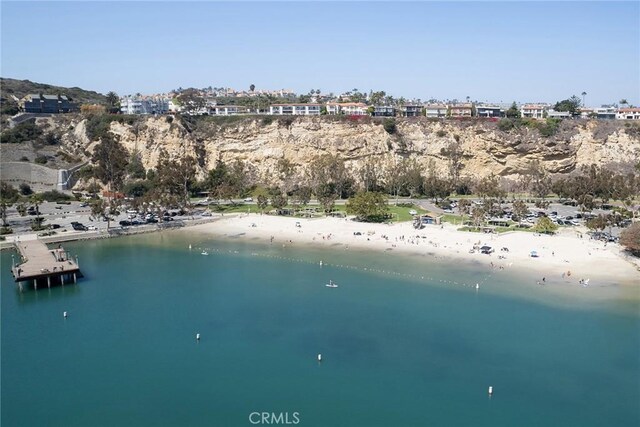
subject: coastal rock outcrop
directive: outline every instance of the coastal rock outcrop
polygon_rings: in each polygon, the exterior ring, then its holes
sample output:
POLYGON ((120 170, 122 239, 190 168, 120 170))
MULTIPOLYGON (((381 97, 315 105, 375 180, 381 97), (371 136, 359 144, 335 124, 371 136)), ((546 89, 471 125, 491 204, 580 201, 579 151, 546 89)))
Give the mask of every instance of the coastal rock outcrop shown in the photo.
MULTIPOLYGON (((628 165, 640 161, 640 132, 637 125, 615 121, 568 120, 561 123, 553 136, 544 136, 534 127, 523 127, 503 132, 497 122, 481 121, 432 120, 425 118, 396 119, 396 132, 389 134, 380 121, 369 118, 335 117, 238 117, 172 118, 160 117, 141 117, 132 124, 111 121, 109 131, 117 135, 128 152, 138 152, 146 169, 155 167, 162 149, 172 157, 190 155, 198 160, 198 173, 201 178, 213 167, 219 158, 225 161, 243 160, 250 163, 262 178, 276 183, 275 171, 279 160, 284 159, 305 169, 318 155, 337 153, 354 173, 369 159, 387 165, 403 158, 414 159, 421 165, 447 171, 449 167, 449 152, 454 145, 460 154, 463 165, 461 175, 484 176, 492 174, 513 178, 526 171, 535 160, 551 174, 565 174, 594 163, 605 165, 628 165)), ((67 119, 61 130, 64 149, 73 154, 88 157, 96 143, 87 136, 86 119, 78 115, 70 126, 67 119)))

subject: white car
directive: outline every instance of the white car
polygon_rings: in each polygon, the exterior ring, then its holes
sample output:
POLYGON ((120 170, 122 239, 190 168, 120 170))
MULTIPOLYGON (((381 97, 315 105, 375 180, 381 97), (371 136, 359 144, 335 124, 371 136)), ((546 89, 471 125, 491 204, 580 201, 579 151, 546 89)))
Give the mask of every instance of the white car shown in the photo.
POLYGON ((409 213, 411 215, 417 215, 417 211, 415 210, 410 210, 409 213))
POLYGON ((253 200, 253 198, 251 197, 247 197, 249 198, 245 198, 244 201, 247 202, 252 202, 253 200))
POLYGON ((207 217, 212 216, 212 213, 210 211, 206 211, 201 214, 201 216, 203 216, 207 217))

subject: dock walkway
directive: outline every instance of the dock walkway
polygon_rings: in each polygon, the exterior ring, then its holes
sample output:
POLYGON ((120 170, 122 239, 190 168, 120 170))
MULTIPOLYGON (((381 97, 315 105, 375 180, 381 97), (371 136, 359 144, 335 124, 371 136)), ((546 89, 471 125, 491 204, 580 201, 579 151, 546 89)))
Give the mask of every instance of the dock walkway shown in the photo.
POLYGON ((39 284, 47 283, 48 288, 53 284, 63 284, 77 281, 77 277, 81 277, 81 273, 78 265, 76 261, 72 260, 70 255, 59 245, 57 249, 50 250, 43 242, 36 240, 21 242, 14 242, 22 258, 22 262, 16 265, 12 265, 12 273, 16 282, 32 281, 36 290, 39 284))

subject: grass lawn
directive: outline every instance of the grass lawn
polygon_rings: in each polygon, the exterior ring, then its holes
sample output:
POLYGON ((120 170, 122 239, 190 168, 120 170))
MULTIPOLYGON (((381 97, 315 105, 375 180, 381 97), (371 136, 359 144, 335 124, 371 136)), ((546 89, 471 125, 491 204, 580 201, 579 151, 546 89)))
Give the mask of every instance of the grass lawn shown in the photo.
MULTIPOLYGON (((389 204, 389 213, 391 216, 391 222, 405 222, 413 220, 413 216, 408 212, 411 210, 415 210, 419 214, 423 214, 428 212, 428 211, 414 205, 410 207, 402 206, 398 206, 389 204)), ((342 212, 346 212, 346 205, 337 205, 334 207, 334 211, 342 212)))
POLYGON ((258 206, 254 204, 235 204, 237 205, 225 204, 217 205, 211 204, 213 205, 209 205, 209 209, 213 212, 218 213, 260 213, 258 206))
MULTIPOLYGON (((212 212, 219 213, 260 213, 258 206, 254 204, 239 204, 235 205, 225 204, 219 205, 210 205, 209 208, 212 212)), ((405 207, 401 206, 389 205, 389 212, 392 217, 391 222, 403 222, 412 221, 413 218, 409 211, 414 210, 420 214, 427 213, 427 211, 417 206, 405 207)), ((336 205, 334 208, 334 212, 342 212, 346 213, 346 205, 336 205)), ((269 205, 265 210, 266 213, 274 209, 269 205)), ((302 214, 299 214, 295 217, 302 217, 302 214)), ((290 205, 286 208, 293 209, 290 205)), ((319 206, 315 205, 316 208, 321 209, 319 206)), ((323 215, 320 211, 317 215, 323 215)))

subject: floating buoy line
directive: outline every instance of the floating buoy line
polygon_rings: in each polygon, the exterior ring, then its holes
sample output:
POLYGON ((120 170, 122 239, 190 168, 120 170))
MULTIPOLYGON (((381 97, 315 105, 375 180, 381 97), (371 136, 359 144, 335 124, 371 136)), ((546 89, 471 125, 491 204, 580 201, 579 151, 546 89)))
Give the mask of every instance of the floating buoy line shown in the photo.
MULTIPOLYGON (((330 263, 322 260, 310 260, 298 258, 252 252, 251 251, 250 256, 277 260, 295 263, 314 265, 321 267, 329 267, 368 272, 406 278, 421 281, 425 281, 449 285, 465 287, 477 290, 495 274, 498 269, 494 269, 483 276, 481 280, 474 279, 474 283, 458 282, 458 281, 432 277, 427 275, 422 275, 403 273, 391 270, 380 269, 369 267, 362 267, 345 264, 330 263)), ((198 247, 194 250, 206 252, 209 254, 217 253, 222 254, 240 254, 239 250, 222 250, 214 248, 198 247)))

